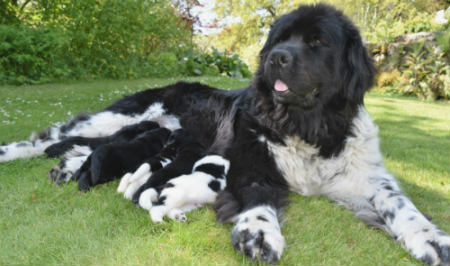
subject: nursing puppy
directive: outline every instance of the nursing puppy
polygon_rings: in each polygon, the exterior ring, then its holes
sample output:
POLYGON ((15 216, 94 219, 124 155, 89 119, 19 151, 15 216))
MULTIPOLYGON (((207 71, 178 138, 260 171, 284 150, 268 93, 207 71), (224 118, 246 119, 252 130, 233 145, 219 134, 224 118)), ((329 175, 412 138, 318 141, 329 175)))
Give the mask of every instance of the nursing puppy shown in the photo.
POLYGON ((143 133, 132 140, 128 142, 114 142, 99 146, 87 159, 80 168, 72 177, 78 181, 78 186, 81 191, 87 191, 90 187, 110 181, 119 178, 128 172, 134 170, 147 158, 156 155, 163 147, 170 134, 169 130, 165 128, 158 128, 143 133))
POLYGON ((130 141, 134 139, 139 135, 145 132, 159 127, 158 123, 150 121, 144 121, 137 124, 126 126, 110 136, 91 138, 78 136, 65 138, 59 142, 49 146, 44 152, 50 157, 56 157, 64 154, 64 155, 59 164, 51 169, 49 172, 49 179, 57 184, 61 184, 69 181, 74 173, 78 170, 92 152, 94 150, 100 146, 109 143, 118 143, 130 141))

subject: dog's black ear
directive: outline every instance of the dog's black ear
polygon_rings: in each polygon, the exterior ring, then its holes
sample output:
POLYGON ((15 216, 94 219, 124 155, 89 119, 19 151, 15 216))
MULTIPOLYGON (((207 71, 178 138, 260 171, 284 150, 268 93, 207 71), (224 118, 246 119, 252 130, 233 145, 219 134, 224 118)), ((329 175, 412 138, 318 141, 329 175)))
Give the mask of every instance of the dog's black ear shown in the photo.
POLYGON ((349 20, 346 29, 347 41, 344 48, 344 53, 343 57, 344 65, 342 68, 342 90, 344 98, 348 99, 357 104, 363 104, 363 97, 366 91, 370 89, 373 83, 376 70, 372 59, 369 55, 364 45, 358 30, 349 20))
POLYGON ((292 27, 294 23, 293 22, 296 17, 296 11, 292 12, 284 15, 279 18, 272 24, 266 41, 260 53, 260 63, 264 62, 267 55, 278 42, 289 36, 292 27))

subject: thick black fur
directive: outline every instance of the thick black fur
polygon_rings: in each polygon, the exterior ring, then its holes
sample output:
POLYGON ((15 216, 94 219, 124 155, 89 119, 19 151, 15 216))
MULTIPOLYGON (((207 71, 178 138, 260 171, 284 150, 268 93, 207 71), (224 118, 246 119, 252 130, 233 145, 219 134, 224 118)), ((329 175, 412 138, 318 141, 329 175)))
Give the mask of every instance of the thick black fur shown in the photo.
POLYGON ((48 147, 44 151, 48 157, 57 157, 63 154, 67 151, 73 148, 74 144, 75 145, 87 146, 93 150, 102 145, 113 142, 117 143, 120 142, 126 142, 132 140, 140 134, 145 132, 159 127, 158 123, 150 121, 143 121, 143 122, 124 127, 112 135, 103 137, 94 138, 90 138, 77 136, 64 138, 63 140, 48 147))
POLYGON ((92 186, 110 181, 120 177, 126 173, 134 170, 146 159, 155 155, 161 151, 170 134, 169 130, 165 128, 158 128, 145 132, 139 135, 134 139, 128 142, 115 142, 102 145, 97 148, 88 158, 80 168, 74 175, 73 178, 78 181, 78 186, 81 191, 87 191, 92 186))

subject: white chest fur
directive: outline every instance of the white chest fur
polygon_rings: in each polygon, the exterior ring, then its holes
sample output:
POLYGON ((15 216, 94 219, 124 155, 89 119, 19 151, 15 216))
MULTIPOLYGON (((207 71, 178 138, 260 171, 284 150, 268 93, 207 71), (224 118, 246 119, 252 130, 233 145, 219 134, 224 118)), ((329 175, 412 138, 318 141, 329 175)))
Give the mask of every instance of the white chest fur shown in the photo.
POLYGON ((357 115, 354 119, 352 127, 353 136, 347 138, 345 142, 345 146, 339 155, 326 159, 319 155, 319 149, 313 146, 308 144, 296 136, 292 136, 288 137, 284 140, 286 145, 280 145, 267 141, 268 149, 273 155, 278 168, 288 183, 291 190, 304 195, 332 194, 334 189, 340 189, 337 184, 342 184, 342 179, 357 179, 362 178, 382 166, 382 158, 379 150, 378 131, 365 109, 361 107, 357 115))

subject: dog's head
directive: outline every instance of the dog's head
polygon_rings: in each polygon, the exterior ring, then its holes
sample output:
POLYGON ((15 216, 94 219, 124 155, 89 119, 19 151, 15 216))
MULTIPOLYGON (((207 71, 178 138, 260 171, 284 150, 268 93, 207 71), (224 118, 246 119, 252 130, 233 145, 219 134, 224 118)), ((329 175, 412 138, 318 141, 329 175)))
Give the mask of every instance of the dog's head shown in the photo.
POLYGON ((328 5, 319 4, 310 6, 302 6, 296 10, 283 16, 276 21, 271 29, 267 40, 260 54, 260 66, 256 77, 263 80, 265 89, 269 90, 275 102, 303 109, 311 109, 319 105, 325 105, 337 96, 357 104, 362 104, 364 94, 372 85, 375 70, 373 63, 364 46, 358 30, 350 20, 339 11, 328 5))

